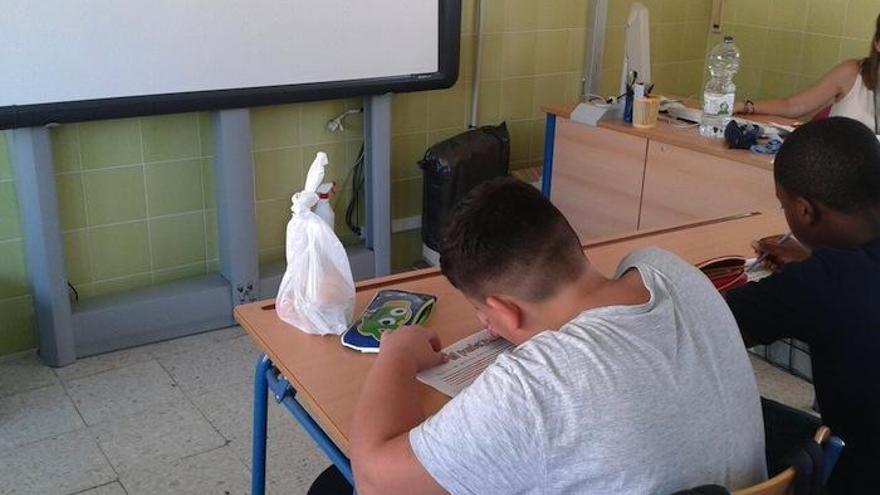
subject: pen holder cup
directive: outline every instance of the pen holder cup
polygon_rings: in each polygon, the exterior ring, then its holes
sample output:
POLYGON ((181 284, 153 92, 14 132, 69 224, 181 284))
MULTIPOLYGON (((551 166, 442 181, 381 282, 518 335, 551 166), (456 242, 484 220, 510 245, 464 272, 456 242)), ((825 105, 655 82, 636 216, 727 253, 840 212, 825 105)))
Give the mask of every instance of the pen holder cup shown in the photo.
POLYGON ((635 128, 654 128, 657 124, 659 111, 660 99, 655 97, 639 97, 634 99, 633 112, 633 119, 632 123, 635 128))

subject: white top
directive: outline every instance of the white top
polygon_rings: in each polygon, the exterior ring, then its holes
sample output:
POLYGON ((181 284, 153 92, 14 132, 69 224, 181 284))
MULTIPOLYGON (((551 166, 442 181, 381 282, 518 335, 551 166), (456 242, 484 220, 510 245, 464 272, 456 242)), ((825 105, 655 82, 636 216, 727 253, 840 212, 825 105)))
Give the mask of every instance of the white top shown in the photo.
POLYGON ((830 116, 839 116, 848 117, 860 121, 877 134, 875 127, 875 109, 874 92, 868 89, 865 85, 862 77, 859 73, 852 87, 845 97, 836 103, 831 107, 830 116))
POLYGON ((617 277, 636 267, 650 293, 650 301, 641 305, 603 307, 585 311, 558 331, 545 331, 497 359, 477 380, 428 420, 410 431, 409 440, 415 456, 436 481, 453 495, 532 494, 666 494, 704 484, 717 483, 736 490, 765 479, 763 419, 754 375, 735 321, 726 304, 705 276, 692 266, 668 252, 654 248, 633 253, 619 265, 617 277))

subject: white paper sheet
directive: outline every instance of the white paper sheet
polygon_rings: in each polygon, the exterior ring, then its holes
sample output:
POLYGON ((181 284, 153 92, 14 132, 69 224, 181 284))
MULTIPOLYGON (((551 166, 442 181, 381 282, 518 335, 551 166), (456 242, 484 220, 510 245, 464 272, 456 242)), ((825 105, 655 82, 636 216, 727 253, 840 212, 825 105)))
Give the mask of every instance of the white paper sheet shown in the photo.
POLYGON ((755 267, 749 270, 752 266, 758 259, 754 257, 746 260, 746 265, 748 278, 749 282, 758 281, 769 276, 773 274, 773 272, 763 266, 755 267))
POLYGON ((449 356, 449 361, 436 367, 420 372, 417 377, 422 382, 436 389, 447 396, 453 397, 472 383, 497 357, 513 348, 513 344, 501 338, 494 337, 486 330, 482 330, 449 346, 442 351, 449 356))

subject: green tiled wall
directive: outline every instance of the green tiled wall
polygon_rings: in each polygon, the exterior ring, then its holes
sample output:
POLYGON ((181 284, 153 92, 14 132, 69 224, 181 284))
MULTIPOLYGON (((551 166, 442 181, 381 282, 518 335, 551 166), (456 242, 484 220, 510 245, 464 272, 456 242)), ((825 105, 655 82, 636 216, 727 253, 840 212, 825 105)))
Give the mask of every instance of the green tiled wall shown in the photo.
MULTIPOLYGON (((840 61, 851 58, 861 58, 867 55, 877 16, 880 11, 880 0, 725 0, 722 20, 724 34, 733 35, 742 53, 741 71, 736 78, 739 98, 763 99, 788 96, 811 85, 840 61)), ((709 46, 716 44, 718 36, 711 36, 709 46)))
POLYGON ((213 203, 210 147, 204 147, 202 141, 210 139, 210 127, 207 115, 181 114, 63 125, 52 130, 52 140, 56 169, 56 179, 68 277, 82 298, 148 285, 209 272, 217 266, 216 242, 207 241, 216 237, 216 216, 213 203))
MULTIPOLYGON (((655 92, 683 96, 696 95, 701 92, 702 77, 712 4, 712 0, 638 0, 648 8, 650 15, 652 78, 656 85, 655 92)), ((609 0, 605 44, 601 76, 601 93, 607 95, 615 94, 619 89, 625 45, 625 23, 631 7, 635 0, 609 0)))
MULTIPOLYGON (((207 273, 217 268, 216 215, 213 193, 211 124, 209 114, 182 114, 63 125, 51 130, 68 278, 85 298, 207 273)), ((479 109, 480 124, 507 121, 512 135, 512 158, 515 169, 539 165, 543 152, 543 105, 578 99, 586 51, 589 0, 486 0, 479 109)), ((291 194, 301 187, 306 170, 317 150, 329 153, 328 177, 340 182, 342 192, 336 200, 337 230, 345 241, 352 239, 342 220, 350 192, 346 179, 364 138, 361 116, 347 118, 345 133, 327 133, 326 122, 347 109, 361 107, 361 100, 352 99, 252 109, 256 204, 260 258, 264 261, 281 259, 291 194)), ((421 214, 422 183, 416 163, 429 145, 467 129, 474 50, 474 0, 463 0, 461 78, 453 89, 394 96, 393 104, 392 171, 392 213, 395 220, 421 214)), ((27 284, 13 178, 3 136, 0 132, 0 355, 34 347, 32 301, 27 284)), ((419 230, 393 235, 393 269, 405 270, 420 254, 419 230)))
POLYGON ((26 279, 23 242, 21 236, 12 171, 7 149, 6 132, 0 130, 0 355, 30 348, 36 346, 36 339, 33 330, 33 317, 32 300, 26 279))

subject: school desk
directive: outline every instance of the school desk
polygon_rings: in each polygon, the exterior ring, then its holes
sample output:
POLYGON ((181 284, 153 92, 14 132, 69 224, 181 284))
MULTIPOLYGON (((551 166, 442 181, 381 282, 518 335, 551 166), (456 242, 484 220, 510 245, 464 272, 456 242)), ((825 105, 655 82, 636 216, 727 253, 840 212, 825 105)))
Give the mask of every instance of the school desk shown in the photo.
MULTIPOLYGON (((683 129, 661 119, 655 128, 639 129, 616 118, 608 117, 594 126, 578 123, 569 118, 574 105, 546 106, 545 155, 543 167, 542 189, 567 218, 584 243, 598 237, 640 230, 652 229, 752 211, 772 212, 778 209, 772 173, 773 157, 744 150, 729 150, 723 140, 702 137, 695 125, 683 129)), ((756 121, 792 124, 792 120, 779 117, 749 115, 756 121)))
MULTIPOLYGON (((276 315, 272 299, 237 307, 234 316, 264 354, 258 359, 255 378, 253 427, 252 494, 263 495, 265 486, 267 400, 269 392, 288 409, 349 481, 353 479, 349 459, 349 430, 358 396, 375 355, 362 354, 342 347, 338 336, 319 337, 306 334, 280 321, 276 315)), ((775 214, 747 214, 665 229, 598 239, 584 246, 588 257, 603 273, 612 274, 620 260, 631 251, 650 246, 659 246, 675 253, 693 264, 717 256, 732 254, 751 255, 750 242, 754 239, 786 231, 786 225, 783 216, 775 214)), ((480 329, 472 307, 435 268, 362 282, 357 285, 357 302, 355 314, 359 314, 377 291, 392 288, 437 295, 438 304, 427 326, 436 330, 444 348, 480 329)), ((419 400, 427 416, 435 412, 448 401, 447 397, 421 384, 419 400)))

